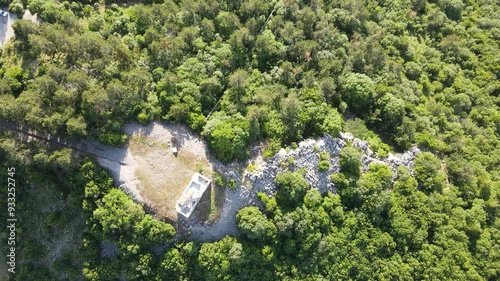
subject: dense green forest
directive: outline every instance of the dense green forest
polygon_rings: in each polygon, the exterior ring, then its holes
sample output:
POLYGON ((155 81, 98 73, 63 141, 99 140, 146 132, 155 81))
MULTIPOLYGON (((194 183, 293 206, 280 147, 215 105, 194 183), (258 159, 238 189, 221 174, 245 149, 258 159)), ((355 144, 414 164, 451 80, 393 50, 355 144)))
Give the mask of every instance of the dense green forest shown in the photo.
MULTIPOLYGON (((259 140, 267 140, 266 156, 305 138, 348 131, 365 140, 380 157, 418 145, 424 152, 417 156, 413 175, 402 166, 392 182, 393 171, 383 164, 372 164, 367 172, 360 171, 360 152, 349 146, 340 155, 341 172, 331 175, 338 192, 322 194, 309 185, 300 172, 287 172, 276 176, 277 194, 272 197, 260 193, 261 208, 254 206, 243 208, 236 217, 241 235, 209 243, 173 239, 176 231, 170 224, 156 220, 122 191, 112 186, 112 179, 91 160, 76 157, 70 150, 17 140, 12 133, 0 132, 1 185, 7 182, 7 168, 15 165, 18 184, 18 270, 11 280, 500 280, 500 77, 500 4, 494 0, 381 1, 367 0, 300 0, 198 1, 188 0, 112 1, 0 0, 0 5, 21 16, 25 8, 38 15, 40 24, 20 19, 13 24, 15 38, 0 50, 0 119, 26 125, 38 131, 68 137, 84 137, 119 146, 127 140, 120 130, 126 122, 137 121, 144 124, 157 120, 184 123, 204 137, 215 155, 224 162, 247 159, 249 146, 259 140), (58 241, 62 231, 74 221, 80 233, 62 256, 54 261, 43 251, 46 241, 58 241), (51 208, 43 193, 57 199, 57 207, 51 208), (103 251, 102 241, 113 246, 109 258, 103 251)), ((2 232, 2 254, 8 233, 2 232)), ((0 220, 5 221, 7 214, 1 209, 0 220)), ((6 199, 6 188, 0 189, 1 196, 6 199)))

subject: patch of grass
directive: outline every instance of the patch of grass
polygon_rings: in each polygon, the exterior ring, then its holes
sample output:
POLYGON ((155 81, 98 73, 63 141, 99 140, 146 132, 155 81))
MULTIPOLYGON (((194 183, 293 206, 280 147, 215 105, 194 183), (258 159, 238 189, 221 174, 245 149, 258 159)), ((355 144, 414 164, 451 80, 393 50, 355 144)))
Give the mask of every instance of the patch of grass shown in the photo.
POLYGON ((216 221, 219 216, 218 208, 217 207, 215 201, 215 193, 213 189, 211 193, 211 199, 210 197, 211 202, 210 207, 210 212, 208 216, 208 221, 211 222, 216 221))
POLYGON ((225 194, 224 189, 223 187, 213 186, 211 192, 211 199, 210 212, 208 218, 208 222, 213 222, 217 220, 220 216, 221 209, 223 205, 225 198, 225 194))
POLYGON ((246 169, 248 171, 246 172, 253 173, 254 173, 258 167, 258 164, 254 162, 253 162, 249 164, 246 169))
POLYGON ((324 152, 320 152, 320 160, 329 160, 330 158, 330 156, 328 152, 326 151, 322 151, 324 152))
POLYGON ((356 137, 366 141, 371 149, 378 154, 379 157, 386 157, 390 149, 389 145, 385 144, 377 134, 367 128, 364 121, 360 119, 356 118, 353 120, 347 120, 345 126, 345 130, 352 133, 356 137))
MULTIPOLYGON (((153 143, 153 140, 145 137, 135 136, 130 141, 129 148, 137 162, 137 167, 135 171, 135 176, 140 180, 141 184, 138 191, 159 218, 166 218, 171 221, 177 221, 177 213, 175 209, 176 202, 191 179, 193 173, 198 172, 207 175, 212 175, 212 167, 206 158, 201 159, 186 149, 181 149, 176 157, 171 152, 167 145, 160 141, 156 141, 151 146, 147 143, 153 143)), ((207 216, 209 211, 209 206, 205 210, 207 216)))
POLYGON ((155 175, 155 171, 141 165, 141 167, 136 170, 136 176, 141 182, 143 188, 139 190, 140 194, 151 202, 152 208, 159 217, 166 217, 174 221, 177 215, 175 209, 176 200, 179 198, 189 181, 170 181, 172 182, 158 181, 158 182, 154 180, 155 175))
POLYGON ((218 172, 216 171, 214 171, 212 176, 214 184, 218 187, 226 187, 226 180, 224 176, 218 172))
POLYGON ((271 140, 267 146, 263 153, 263 157, 265 158, 269 158, 275 155, 281 148, 281 144, 279 140, 271 140))
POLYGON ((229 188, 235 190, 237 186, 237 183, 235 179, 230 179, 227 185, 228 187, 229 188))

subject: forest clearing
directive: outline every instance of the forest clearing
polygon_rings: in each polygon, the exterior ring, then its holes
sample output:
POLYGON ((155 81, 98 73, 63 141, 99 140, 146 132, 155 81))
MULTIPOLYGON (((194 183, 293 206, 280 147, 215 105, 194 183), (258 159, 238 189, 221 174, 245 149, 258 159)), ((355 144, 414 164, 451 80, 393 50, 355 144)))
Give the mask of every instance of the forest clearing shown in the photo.
POLYGON ((349 134, 342 134, 340 139, 327 136, 317 140, 309 139, 305 140, 295 149, 283 149, 273 157, 264 160, 258 145, 251 149, 253 153, 247 161, 224 164, 214 158, 208 150, 205 142, 186 126, 157 122, 144 126, 134 123, 125 125, 123 130, 128 136, 126 165, 122 165, 97 157, 98 162, 112 174, 117 184, 137 201, 146 205, 156 218, 174 222, 178 230, 192 239, 202 241, 213 241, 229 234, 238 235, 235 217, 236 213, 245 206, 257 204, 257 192, 264 192, 271 197, 276 191, 275 178, 278 173, 288 170, 304 170, 306 180, 322 192, 337 192, 328 175, 339 171, 339 152, 349 141, 363 152, 361 166, 363 170, 367 170, 370 164, 377 162, 387 164, 393 169, 395 178, 397 168, 401 165, 413 169, 413 159, 419 150, 415 148, 401 154, 392 154, 381 158, 371 151, 367 142, 356 138, 349 134), (195 210, 194 216, 187 220, 179 217, 175 210, 175 205, 190 180, 193 173, 199 172, 213 179, 214 171, 219 172, 226 182, 226 186, 218 186, 214 183, 195 210), (320 152, 328 152, 330 165, 329 171, 320 171, 317 164, 321 161, 320 152), (179 152, 175 155, 172 151, 172 137, 177 139, 179 152), (233 187, 228 187, 228 182, 234 182, 233 187), (293 159, 294 163, 289 163, 293 159))
POLYGON ((177 221, 177 214, 175 210, 175 204, 188 184, 194 172, 198 172, 211 177, 213 170, 209 157, 207 148, 198 136, 196 136, 186 128, 180 125, 161 124, 153 123, 146 127, 130 124, 124 127, 124 131, 131 136, 127 148, 135 160, 135 175, 141 184, 137 188, 139 193, 147 202, 151 202, 151 208, 160 219, 166 218, 170 221, 177 221), (177 155, 173 153, 171 140, 174 136, 178 140, 177 155))
POLYGON ((161 280, 192 281, 415 280, 474 281, 500 280, 500 4, 493 0, 372 1, 368 0, 249 0, 241 1, 141 0, 0 0, 0 178, 3 209, 16 211, 0 212, 0 221, 17 220, 14 228, 0 230, 0 252, 15 253, 0 269, 0 279, 12 281, 91 281, 114 280, 143 281, 161 280))

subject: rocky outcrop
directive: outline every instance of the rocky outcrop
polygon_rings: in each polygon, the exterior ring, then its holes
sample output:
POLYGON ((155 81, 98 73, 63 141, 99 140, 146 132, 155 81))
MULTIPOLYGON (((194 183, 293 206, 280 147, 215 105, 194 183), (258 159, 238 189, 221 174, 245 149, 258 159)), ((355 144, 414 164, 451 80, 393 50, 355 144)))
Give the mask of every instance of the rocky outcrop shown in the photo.
MULTIPOLYGON (((303 169, 305 172, 305 178, 313 188, 317 188, 322 192, 336 192, 335 186, 330 179, 331 174, 339 172, 340 168, 339 159, 340 151, 349 143, 358 148, 362 153, 362 170, 366 171, 371 163, 377 162, 388 165, 394 172, 394 179, 397 175, 397 168, 402 165, 413 171, 413 161, 415 157, 420 151, 417 147, 413 147, 405 152, 395 154, 391 153, 386 157, 382 158, 377 156, 369 147, 368 142, 355 138, 351 133, 342 133, 338 138, 327 135, 317 139, 308 139, 299 143, 297 148, 293 149, 282 149, 274 156, 261 163, 254 172, 246 172, 244 180, 250 182, 252 187, 252 191, 257 192, 261 191, 271 195, 275 193, 276 187, 274 183, 274 179, 278 173, 284 172, 290 170, 294 171, 303 169), (328 152, 330 168, 326 171, 319 171, 318 166, 321 152, 328 152)), ((229 178, 239 179, 232 174, 228 174, 229 178)))
POLYGON ((382 158, 377 156, 369 147, 368 143, 356 138, 351 133, 342 133, 338 138, 327 135, 317 139, 308 139, 299 143, 296 149, 282 149, 271 158, 261 161, 261 154, 257 153, 253 160, 257 166, 252 172, 247 170, 241 172, 241 164, 219 165, 215 167, 229 180, 233 179, 238 183, 238 187, 234 190, 227 188, 225 194, 225 201, 218 221, 210 225, 193 225, 189 239, 201 241, 213 241, 221 239, 224 235, 238 235, 235 217, 238 211, 245 206, 261 204, 257 198, 257 192, 263 192, 271 196, 276 192, 277 188, 274 182, 275 177, 281 172, 303 170, 305 174, 305 178, 312 187, 318 189, 322 192, 336 192, 335 186, 330 179, 330 175, 340 171, 339 157, 340 151, 350 143, 362 151, 362 170, 366 171, 371 163, 377 162, 387 164, 394 172, 394 179, 397 175, 397 167, 403 165, 413 172, 413 160, 420 151, 416 146, 403 153, 394 154, 390 153, 387 157, 382 158), (329 170, 320 172, 318 165, 322 151, 329 152, 329 170))

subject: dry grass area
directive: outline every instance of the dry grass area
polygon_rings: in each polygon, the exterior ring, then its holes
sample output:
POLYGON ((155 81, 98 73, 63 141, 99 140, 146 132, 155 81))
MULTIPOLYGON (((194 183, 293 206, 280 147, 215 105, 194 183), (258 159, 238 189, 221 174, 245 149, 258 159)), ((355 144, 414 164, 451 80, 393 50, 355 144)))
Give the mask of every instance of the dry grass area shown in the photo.
POLYGON ((161 139, 152 136, 142 135, 134 135, 129 142, 129 149, 132 153, 137 163, 135 175, 142 185, 138 187, 139 194, 148 201, 152 210, 157 214, 158 218, 165 218, 172 221, 177 221, 177 214, 175 210, 175 204, 189 182, 193 173, 199 172, 209 177, 212 175, 212 166, 205 155, 201 153, 196 154, 197 149, 190 149, 186 142, 180 149, 176 157, 172 152, 170 138, 168 137, 161 139))
POLYGON ((221 210, 225 200, 226 199, 225 194, 225 187, 221 187, 217 186, 214 184, 212 184, 211 194, 210 200, 211 203, 208 217, 207 219, 209 223, 213 223, 219 219, 221 210))

